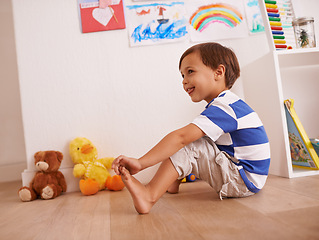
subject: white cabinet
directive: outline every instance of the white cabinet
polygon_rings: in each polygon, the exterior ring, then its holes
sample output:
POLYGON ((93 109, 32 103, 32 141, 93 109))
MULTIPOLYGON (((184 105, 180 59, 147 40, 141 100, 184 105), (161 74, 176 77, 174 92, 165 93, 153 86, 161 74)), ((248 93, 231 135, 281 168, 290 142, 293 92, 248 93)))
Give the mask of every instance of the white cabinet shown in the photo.
MULTIPOLYGON (((319 174, 319 170, 311 170, 292 167, 284 105, 283 103, 285 99, 291 98, 295 100, 295 109, 307 133, 310 138, 319 136, 319 48, 305 49, 282 50, 276 51, 273 46, 269 46, 270 52, 256 61, 246 66, 242 70, 242 74, 245 92, 245 99, 251 105, 261 118, 265 126, 269 138, 271 149, 271 159, 270 174, 291 178, 319 174)), ((272 44, 272 36, 269 28, 266 32, 269 44, 272 44)), ((261 7, 262 10, 265 18, 266 10, 261 7)))

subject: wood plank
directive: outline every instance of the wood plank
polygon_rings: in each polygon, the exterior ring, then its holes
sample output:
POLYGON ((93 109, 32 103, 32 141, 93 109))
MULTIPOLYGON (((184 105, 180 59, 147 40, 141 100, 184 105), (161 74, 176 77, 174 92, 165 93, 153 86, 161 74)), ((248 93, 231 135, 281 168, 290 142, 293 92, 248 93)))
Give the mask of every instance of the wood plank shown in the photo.
POLYGON ((307 177, 310 182, 304 179, 296 178, 291 179, 271 176, 267 182, 264 188, 257 194, 248 198, 242 199, 239 198, 234 200, 245 206, 256 210, 262 213, 267 214, 277 212, 287 211, 309 207, 314 207, 319 206, 319 202, 317 198, 318 192, 318 182, 316 178, 311 177, 307 177))
POLYGON ((130 195, 126 189, 119 193, 111 194, 111 226, 112 232, 111 239, 117 240, 136 239, 140 240, 141 239, 202 239, 198 233, 193 229, 192 225, 188 224, 182 216, 170 205, 169 201, 165 201, 162 197, 153 208, 149 214, 145 215, 139 215, 135 210, 130 195))
POLYGON ((276 236, 276 239, 294 239, 298 239, 299 235, 294 230, 283 224, 279 224, 272 219, 254 209, 246 207, 232 199, 227 199, 221 200, 213 194, 207 193, 202 193, 204 194, 191 195, 173 198, 170 199, 170 204, 175 207, 180 214, 191 224, 195 230, 201 234, 202 238, 207 239, 257 239, 264 240, 273 239, 268 235, 276 236))
POLYGON ((271 176, 264 189, 256 195, 248 198, 237 198, 220 200, 216 192, 207 184, 200 181, 182 184, 178 194, 164 194, 148 215, 139 215, 135 210, 129 192, 125 189, 118 192, 102 191, 93 196, 83 196, 80 192, 64 194, 53 200, 37 200, 25 203, 20 201, 17 192, 22 183, 18 182, 0 183, 0 240, 13 239, 110 239, 114 240, 129 239, 247 239, 259 239, 315 239, 319 235, 319 231, 316 225, 319 213, 318 180, 317 176, 311 177, 290 179, 271 176))

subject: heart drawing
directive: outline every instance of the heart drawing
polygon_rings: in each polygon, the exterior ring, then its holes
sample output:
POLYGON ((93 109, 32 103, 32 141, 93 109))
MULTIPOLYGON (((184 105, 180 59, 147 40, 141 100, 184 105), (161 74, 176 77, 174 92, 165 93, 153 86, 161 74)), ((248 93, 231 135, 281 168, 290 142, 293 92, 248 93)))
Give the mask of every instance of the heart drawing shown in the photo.
POLYGON ((110 20, 113 16, 114 12, 112 8, 108 7, 104 8, 95 8, 92 13, 93 18, 100 23, 105 26, 109 23, 110 20))

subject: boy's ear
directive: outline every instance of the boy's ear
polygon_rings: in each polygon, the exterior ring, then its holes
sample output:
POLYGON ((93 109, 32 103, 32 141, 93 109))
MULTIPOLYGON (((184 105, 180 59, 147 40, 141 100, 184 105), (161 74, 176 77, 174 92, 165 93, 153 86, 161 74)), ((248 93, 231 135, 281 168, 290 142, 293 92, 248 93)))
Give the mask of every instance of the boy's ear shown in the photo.
POLYGON ((224 77, 225 75, 225 70, 226 70, 224 65, 220 64, 215 71, 215 77, 224 77))

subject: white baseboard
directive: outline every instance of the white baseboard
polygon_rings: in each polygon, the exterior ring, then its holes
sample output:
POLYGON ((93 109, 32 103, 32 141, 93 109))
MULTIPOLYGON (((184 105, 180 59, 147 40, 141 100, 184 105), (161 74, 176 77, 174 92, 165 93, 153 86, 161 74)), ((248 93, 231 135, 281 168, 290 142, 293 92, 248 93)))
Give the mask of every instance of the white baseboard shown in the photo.
MULTIPOLYGON (((75 192, 80 191, 79 187, 79 183, 80 179, 73 176, 73 167, 68 167, 64 168, 59 169, 63 174, 65 178, 67 185, 67 192, 75 192)), ((19 173, 16 175, 19 175, 19 179, 15 179, 17 180, 21 179, 21 174, 22 176, 22 186, 29 186, 35 174, 35 171, 31 171, 24 168, 26 164, 23 164, 23 168, 21 167, 15 170, 19 173)), ((158 165, 155 166, 148 169, 144 172, 139 173, 135 176, 138 180, 144 184, 146 184, 151 178, 155 173, 158 167, 158 165)), ((114 175, 114 171, 110 170, 111 175, 114 175)))
MULTIPOLYGON (((71 168, 60 168, 59 171, 61 171, 63 174, 65 178, 67 185, 67 192, 73 192, 80 191, 79 186, 79 178, 75 178, 73 175, 73 167, 71 168)), ((29 185, 33 178, 35 174, 35 171, 24 170, 24 171, 22 174, 22 186, 29 186, 29 185)))
POLYGON ((18 181, 22 179, 21 174, 26 167, 28 165, 24 162, 22 163, 18 163, 10 165, 6 165, 0 166, 0 182, 7 182, 14 181, 18 181))
MULTIPOLYGON (((27 165, 26 163, 19 163, 17 164, 16 164, 0 166, 0 182, 6 182, 17 181, 22 180, 22 184, 21 187, 24 186, 29 186, 29 185, 33 178, 35 174, 35 171, 30 171, 26 169, 27 165)), ((80 191, 79 188, 79 179, 76 179, 73 175, 73 167, 71 168, 65 168, 59 169, 63 174, 66 180, 67 184, 67 192, 71 192, 80 191)))

